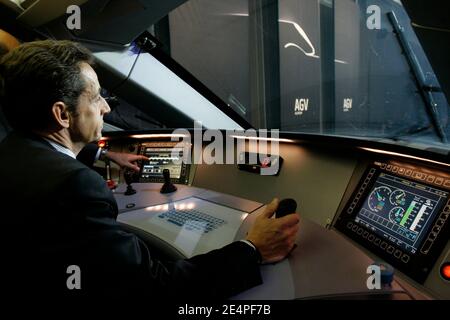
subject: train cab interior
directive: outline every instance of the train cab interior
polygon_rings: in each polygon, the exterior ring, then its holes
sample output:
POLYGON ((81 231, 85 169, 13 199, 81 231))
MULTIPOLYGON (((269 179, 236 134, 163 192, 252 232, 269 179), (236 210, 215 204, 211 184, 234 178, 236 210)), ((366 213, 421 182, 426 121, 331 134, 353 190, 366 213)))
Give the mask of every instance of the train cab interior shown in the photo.
MULTIPOLYGON (((178 259, 204 253, 243 238, 255 219, 273 198, 295 199, 301 220, 296 249, 280 263, 261 265, 264 283, 231 298, 241 300, 351 299, 424 300, 450 299, 450 59, 450 26, 446 1, 396 0, 126 0, 0 0, 0 27, 25 42, 36 39, 68 39, 82 43, 93 52, 103 94, 112 109, 104 118, 103 138, 97 142, 103 149, 146 155, 150 160, 140 162, 140 173, 129 172, 108 161, 97 161, 95 167, 111 188, 119 207, 118 220, 125 230, 135 233, 167 259, 178 259)), ((8 124, 1 118, 0 139, 8 133, 8 124)))

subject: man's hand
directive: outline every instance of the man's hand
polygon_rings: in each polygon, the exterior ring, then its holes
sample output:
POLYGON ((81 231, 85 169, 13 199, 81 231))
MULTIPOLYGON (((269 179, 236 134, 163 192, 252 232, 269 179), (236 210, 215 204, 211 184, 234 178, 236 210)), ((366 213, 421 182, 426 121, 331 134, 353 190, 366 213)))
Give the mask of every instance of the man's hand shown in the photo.
POLYGON ((267 263, 271 263, 279 261, 285 258, 293 248, 295 244, 294 242, 296 238, 299 227, 299 218, 298 214, 293 213, 277 219, 271 219, 278 206, 279 201, 276 197, 270 204, 268 204, 264 212, 256 218, 255 222, 248 234, 247 239, 255 245, 259 251, 262 257, 262 262, 267 263))
POLYGON ((136 161, 143 160, 150 160, 146 157, 142 155, 137 155, 124 153, 120 153, 111 151, 107 151, 106 155, 104 156, 117 164, 121 167, 129 168, 137 172, 139 172, 140 168, 137 165, 136 161))

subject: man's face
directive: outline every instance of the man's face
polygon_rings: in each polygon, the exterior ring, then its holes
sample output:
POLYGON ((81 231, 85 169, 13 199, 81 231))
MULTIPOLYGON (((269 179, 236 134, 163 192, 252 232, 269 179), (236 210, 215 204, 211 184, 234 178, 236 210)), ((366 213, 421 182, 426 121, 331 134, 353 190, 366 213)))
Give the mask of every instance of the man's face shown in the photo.
POLYGON ((87 143, 98 140, 101 136, 101 132, 103 125, 103 116, 110 112, 110 107, 100 94, 100 87, 96 73, 88 63, 81 63, 80 67, 81 71, 81 76, 85 82, 86 86, 85 90, 79 98, 78 105, 76 111, 77 113, 71 120, 70 128, 71 132, 72 140, 76 142, 82 142, 87 143))

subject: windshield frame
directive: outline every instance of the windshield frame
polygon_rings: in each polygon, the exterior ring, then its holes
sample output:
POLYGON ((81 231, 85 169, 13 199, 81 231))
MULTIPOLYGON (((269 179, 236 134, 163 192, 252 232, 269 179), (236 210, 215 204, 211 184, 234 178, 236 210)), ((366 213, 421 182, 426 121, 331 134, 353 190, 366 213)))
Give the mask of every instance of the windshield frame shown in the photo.
MULTIPOLYGON (((150 54, 176 75, 209 101, 219 110, 246 130, 254 127, 245 119, 240 116, 236 111, 231 108, 211 90, 191 73, 169 55, 164 51, 156 39, 149 33, 146 31, 136 39, 136 45, 144 52, 150 54), (150 39, 154 42, 154 46, 143 45, 150 39)), ((195 119, 192 120, 194 123, 195 119)))

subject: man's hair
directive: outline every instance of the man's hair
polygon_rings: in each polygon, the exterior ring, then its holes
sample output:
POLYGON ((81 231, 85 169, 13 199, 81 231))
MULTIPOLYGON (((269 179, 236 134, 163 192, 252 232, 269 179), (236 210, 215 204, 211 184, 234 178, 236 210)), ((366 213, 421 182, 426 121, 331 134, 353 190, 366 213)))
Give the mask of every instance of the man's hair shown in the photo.
POLYGON ((0 60, 1 58, 1 57, 7 53, 8 53, 9 50, 8 49, 5 44, 1 43, 0 44, 0 60))
POLYGON ((47 129, 51 124, 51 111, 53 104, 59 101, 64 102, 68 107, 69 112, 76 114, 79 97, 85 89, 86 85, 81 76, 80 63, 84 62, 93 65, 93 56, 88 50, 79 44, 69 41, 44 40, 26 43, 13 50, 0 58, 0 99, 5 115, 13 128, 20 131, 28 131, 47 129))

